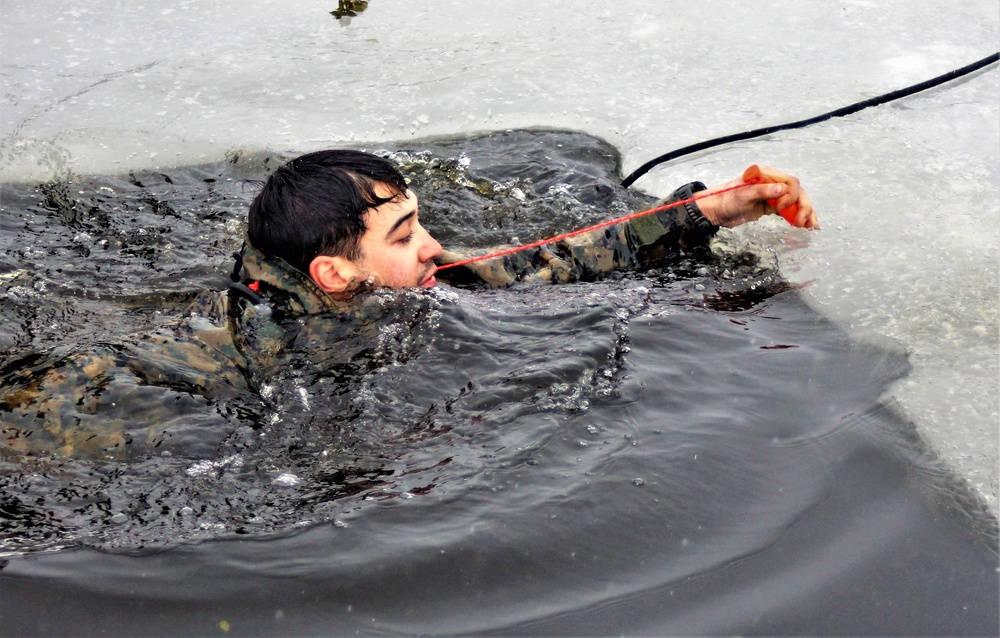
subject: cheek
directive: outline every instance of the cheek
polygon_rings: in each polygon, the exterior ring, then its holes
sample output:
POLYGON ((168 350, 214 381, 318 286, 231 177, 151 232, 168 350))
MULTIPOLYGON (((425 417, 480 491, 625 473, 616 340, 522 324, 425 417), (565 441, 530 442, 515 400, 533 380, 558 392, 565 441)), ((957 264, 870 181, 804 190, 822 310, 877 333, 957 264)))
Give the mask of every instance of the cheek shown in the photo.
POLYGON ((386 250, 377 264, 373 264, 375 273, 382 284, 391 287, 408 287, 416 284, 423 267, 417 258, 416 250, 408 247, 403 249, 398 248, 386 250))

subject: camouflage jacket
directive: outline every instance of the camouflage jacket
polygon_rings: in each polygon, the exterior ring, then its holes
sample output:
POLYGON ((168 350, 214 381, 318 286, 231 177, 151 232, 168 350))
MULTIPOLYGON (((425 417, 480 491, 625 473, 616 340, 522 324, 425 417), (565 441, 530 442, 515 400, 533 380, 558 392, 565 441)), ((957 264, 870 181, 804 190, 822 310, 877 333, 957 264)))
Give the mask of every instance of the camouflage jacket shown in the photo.
POLYGON ((278 354, 286 347, 290 339, 310 339, 300 330, 290 334, 282 320, 308 314, 343 316, 365 311, 365 302, 340 302, 325 294, 306 276, 281 261, 267 258, 252 248, 244 250, 243 267, 247 276, 269 291, 267 301, 239 284, 223 291, 207 291, 195 299, 178 322, 152 332, 128 336, 114 343, 96 343, 83 348, 68 346, 8 362, 0 371, 0 458, 25 453, 54 453, 69 457, 130 459, 148 453, 184 448, 184 454, 211 456, 213 449, 200 449, 196 441, 218 442, 219 437, 204 434, 232 422, 234 412, 246 411, 278 354))
MULTIPOLYGON (((0 371, 0 458, 53 453, 68 457, 134 459, 152 453, 168 452, 204 458, 213 456, 220 440, 249 412, 260 410, 261 390, 278 365, 289 365, 280 355, 291 346, 318 352, 324 363, 350 362, 377 330, 378 319, 387 313, 384 299, 375 294, 359 294, 349 301, 338 301, 321 290, 307 275, 246 245, 242 257, 245 282, 258 282, 259 295, 241 284, 200 295, 176 324, 148 333, 130 336, 114 343, 99 343, 83 348, 69 346, 8 362, 0 371)), ((692 203, 594 231, 554 244, 454 269, 455 280, 479 279, 493 286, 505 286, 517 281, 567 281, 588 279, 617 268, 632 267, 672 256, 705 243, 716 230, 692 203)), ((685 199, 704 186, 696 183, 675 191, 674 200, 685 199)))

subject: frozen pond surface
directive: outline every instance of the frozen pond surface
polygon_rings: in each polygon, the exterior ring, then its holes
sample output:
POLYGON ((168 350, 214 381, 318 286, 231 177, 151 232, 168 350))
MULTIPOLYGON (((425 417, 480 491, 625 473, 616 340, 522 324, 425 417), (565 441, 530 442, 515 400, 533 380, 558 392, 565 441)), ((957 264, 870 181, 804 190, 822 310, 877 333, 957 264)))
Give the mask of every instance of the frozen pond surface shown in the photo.
MULTIPOLYGON (((214 161, 235 150, 299 151, 485 130, 541 126, 581 130, 606 139, 623 152, 626 172, 662 152, 720 135, 807 117, 938 75, 996 51, 1000 31, 996 2, 779 3, 762 10, 752 3, 548 2, 515 11, 501 3, 446 1, 429 7, 378 1, 348 24, 336 21, 317 0, 272 3, 180 2, 163 4, 90 1, 66 5, 44 1, 30 4, 5 3, 2 29, 4 94, 0 147, 0 178, 37 181, 73 173, 109 173, 214 161)), ((709 183, 731 178, 752 161, 786 167, 801 176, 822 216, 823 231, 807 236, 790 232, 782 261, 785 277, 808 284, 807 295, 824 314, 862 338, 899 343, 910 352, 915 371, 891 392, 948 461, 970 480, 995 512, 997 500, 998 348, 998 260, 1000 256, 1000 74, 994 66, 965 79, 894 104, 804 129, 710 151, 655 170, 636 185, 655 194, 696 177, 709 183)), ((779 245, 785 229, 750 229, 770 234, 779 245)))

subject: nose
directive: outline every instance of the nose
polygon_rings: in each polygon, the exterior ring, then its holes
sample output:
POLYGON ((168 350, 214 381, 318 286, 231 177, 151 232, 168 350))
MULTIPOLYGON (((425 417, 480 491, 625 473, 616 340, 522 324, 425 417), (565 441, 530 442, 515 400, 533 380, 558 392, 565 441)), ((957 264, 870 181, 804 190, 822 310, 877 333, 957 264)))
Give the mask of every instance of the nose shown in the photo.
POLYGON ((424 240, 419 251, 418 258, 423 262, 431 261, 437 258, 442 252, 442 248, 439 242, 435 239, 421 226, 420 229, 424 236, 424 240))

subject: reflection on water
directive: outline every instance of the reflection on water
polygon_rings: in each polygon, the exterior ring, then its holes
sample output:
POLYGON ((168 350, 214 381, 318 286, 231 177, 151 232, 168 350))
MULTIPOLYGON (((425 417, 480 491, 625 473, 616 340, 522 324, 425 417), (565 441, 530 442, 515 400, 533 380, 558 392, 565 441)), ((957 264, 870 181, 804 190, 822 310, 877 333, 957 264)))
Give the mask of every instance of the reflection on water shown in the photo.
MULTIPOLYGON (((594 634, 617 633, 996 633, 996 524, 979 501, 943 470, 902 415, 881 400, 884 389, 910 369, 901 353, 856 344, 813 312, 774 274, 766 246, 732 254, 723 236, 719 256, 580 284, 488 290, 454 288, 381 294, 383 312, 371 329, 322 342, 293 343, 274 370, 250 383, 243 412, 233 412, 208 453, 201 442, 127 463, 4 456, 1 476, 0 539, 7 554, 0 613, 13 632, 47 632, 72 616, 80 627, 120 634, 125 610, 141 600, 147 623, 181 633, 214 633, 223 619, 239 633, 471 633, 594 634), (12 611, 51 608, 47 616, 12 611)), ((101 342, 169 322, 197 287, 224 285, 247 198, 237 180, 259 176, 267 157, 235 158, 232 163, 166 174, 17 189, 3 209, 2 334, 12 363, 67 342, 101 342)), ((532 238, 640 206, 649 200, 616 188, 617 154, 588 136, 535 131, 435 143, 393 154, 411 176, 428 227, 448 244, 479 246, 532 238)))

